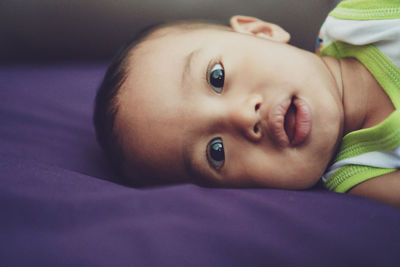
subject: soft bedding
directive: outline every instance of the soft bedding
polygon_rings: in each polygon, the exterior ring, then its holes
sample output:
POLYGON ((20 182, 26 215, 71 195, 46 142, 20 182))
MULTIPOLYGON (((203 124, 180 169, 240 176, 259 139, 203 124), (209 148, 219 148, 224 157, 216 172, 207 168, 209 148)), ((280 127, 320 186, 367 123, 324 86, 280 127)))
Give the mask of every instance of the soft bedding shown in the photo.
POLYGON ((91 118, 93 96, 106 67, 105 63, 81 63, 70 64, 22 65, 4 65, 0 67, 0 259, 1 266, 267 266, 398 266, 400 262, 400 211, 392 207, 359 197, 328 192, 318 187, 308 191, 294 191, 263 189, 212 189, 189 185, 177 185, 145 189, 133 189, 113 182, 113 175, 95 141, 91 118))

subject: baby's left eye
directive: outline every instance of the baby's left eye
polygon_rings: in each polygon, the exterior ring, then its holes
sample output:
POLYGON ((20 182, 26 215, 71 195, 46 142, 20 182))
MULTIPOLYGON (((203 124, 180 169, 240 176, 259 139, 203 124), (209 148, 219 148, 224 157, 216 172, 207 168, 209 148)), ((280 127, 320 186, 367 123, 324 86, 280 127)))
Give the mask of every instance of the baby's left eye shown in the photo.
POLYGON ((210 142, 207 146, 207 151, 206 156, 207 154, 207 159, 212 168, 216 169, 214 170, 219 170, 224 164, 225 160, 225 156, 223 143, 221 138, 217 137, 219 138, 215 138, 212 140, 210 142))
POLYGON ((224 70, 222 65, 218 63, 214 65, 209 73, 209 76, 208 81, 213 90, 219 94, 222 92, 224 84, 224 70))

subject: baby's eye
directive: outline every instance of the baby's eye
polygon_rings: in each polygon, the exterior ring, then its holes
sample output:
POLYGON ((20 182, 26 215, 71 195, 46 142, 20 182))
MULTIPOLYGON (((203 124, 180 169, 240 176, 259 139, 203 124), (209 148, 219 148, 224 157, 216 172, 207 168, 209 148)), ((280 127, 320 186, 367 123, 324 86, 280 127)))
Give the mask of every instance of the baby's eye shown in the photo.
POLYGON ((214 169, 218 170, 223 166, 225 159, 223 143, 221 138, 215 138, 208 144, 207 149, 207 158, 209 162, 209 163, 214 169))
POLYGON ((208 81, 210 85, 213 89, 216 92, 220 94, 222 91, 224 84, 224 70, 222 65, 218 63, 217 62, 212 68, 209 73, 208 81))

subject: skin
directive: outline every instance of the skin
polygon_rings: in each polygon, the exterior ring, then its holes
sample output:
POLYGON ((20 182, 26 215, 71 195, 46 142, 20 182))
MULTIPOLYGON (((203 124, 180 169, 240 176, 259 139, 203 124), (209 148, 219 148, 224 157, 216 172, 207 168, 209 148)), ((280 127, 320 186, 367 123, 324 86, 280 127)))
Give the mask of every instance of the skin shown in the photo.
MULTIPOLYGON (((203 181, 216 185, 235 187, 258 186, 291 189, 305 189, 315 184, 319 179, 335 154, 341 139, 348 132, 376 125, 389 115, 394 109, 389 99, 368 71, 355 59, 338 60, 328 57, 322 57, 287 44, 291 36, 278 26, 250 17, 236 16, 231 18, 229 30, 206 28, 191 30, 164 29, 157 32, 131 54, 128 76, 118 96, 119 110, 116 120, 116 130, 120 135, 127 155, 137 167, 150 168, 170 181, 203 181), (277 114, 292 99, 299 99, 311 118, 309 134, 301 142, 294 144, 275 132, 274 123, 285 118, 277 114), (223 140, 225 159, 222 166, 216 168, 207 155, 209 142, 217 137, 223 140), (216 92, 208 81, 207 67, 213 68, 217 63, 224 68, 224 85, 221 92, 216 92)), ((131 169, 128 163, 126 171, 131 169)))

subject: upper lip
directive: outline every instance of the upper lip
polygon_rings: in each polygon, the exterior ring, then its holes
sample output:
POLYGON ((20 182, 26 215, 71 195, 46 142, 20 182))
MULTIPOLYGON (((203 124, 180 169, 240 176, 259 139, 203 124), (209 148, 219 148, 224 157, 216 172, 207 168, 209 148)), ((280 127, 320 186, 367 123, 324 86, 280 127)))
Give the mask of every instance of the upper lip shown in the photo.
POLYGON ((293 102, 295 97, 289 97, 291 98, 286 98, 277 104, 273 106, 267 116, 268 133, 273 140, 281 146, 288 146, 290 142, 287 134, 284 128, 285 120, 286 115, 290 106, 293 102))

